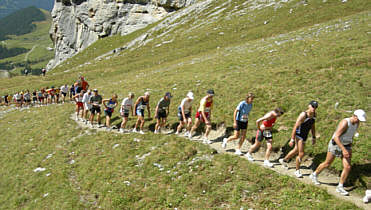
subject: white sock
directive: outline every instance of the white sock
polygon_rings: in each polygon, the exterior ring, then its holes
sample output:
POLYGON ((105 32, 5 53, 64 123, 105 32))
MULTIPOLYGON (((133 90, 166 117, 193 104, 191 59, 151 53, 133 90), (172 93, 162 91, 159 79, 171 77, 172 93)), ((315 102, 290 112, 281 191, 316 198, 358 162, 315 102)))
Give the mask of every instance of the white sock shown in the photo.
POLYGON ((343 187, 343 184, 339 183, 338 186, 339 187, 343 187))
POLYGON ((314 174, 312 175, 317 176, 317 173, 315 172, 312 173, 314 174))

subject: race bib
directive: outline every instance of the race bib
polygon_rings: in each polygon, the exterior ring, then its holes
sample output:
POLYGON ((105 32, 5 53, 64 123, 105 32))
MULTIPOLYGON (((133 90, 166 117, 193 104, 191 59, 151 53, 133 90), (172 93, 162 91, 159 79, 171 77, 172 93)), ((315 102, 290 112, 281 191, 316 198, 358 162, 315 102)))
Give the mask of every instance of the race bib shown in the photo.
POLYGON ((205 110, 205 112, 210 112, 211 109, 208 107, 206 107, 205 110))
POLYGON ((272 134, 270 130, 264 130, 263 132, 263 136, 267 138, 273 137, 272 136, 272 134))
POLYGON ((249 115, 245 114, 241 116, 241 120, 246 121, 248 120, 248 116, 249 115))

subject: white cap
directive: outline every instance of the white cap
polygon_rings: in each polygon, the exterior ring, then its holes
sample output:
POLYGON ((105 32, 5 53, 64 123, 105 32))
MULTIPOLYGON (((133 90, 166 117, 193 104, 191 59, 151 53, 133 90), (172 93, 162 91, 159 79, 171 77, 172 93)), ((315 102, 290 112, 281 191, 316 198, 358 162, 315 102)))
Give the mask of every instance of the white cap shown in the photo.
POLYGON ((143 94, 146 96, 150 96, 150 91, 149 93, 148 91, 143 94))
POLYGON ((193 92, 188 92, 187 97, 193 100, 194 98, 193 92))
POLYGON ((365 122, 366 120, 366 114, 364 110, 360 109, 359 109, 355 111, 354 110, 354 115, 357 116, 357 117, 360 121, 365 122))

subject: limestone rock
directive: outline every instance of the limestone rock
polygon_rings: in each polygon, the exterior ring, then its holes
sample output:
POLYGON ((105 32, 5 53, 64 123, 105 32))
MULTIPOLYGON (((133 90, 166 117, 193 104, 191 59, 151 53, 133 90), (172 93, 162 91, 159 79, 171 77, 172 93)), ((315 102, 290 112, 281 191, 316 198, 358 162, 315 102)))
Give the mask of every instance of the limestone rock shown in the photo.
POLYGON ((197 0, 55 0, 54 7, 52 13, 53 22, 50 31, 50 37, 54 44, 55 54, 55 58, 48 63, 47 70, 50 70, 65 60, 86 48, 99 39, 116 34, 126 35, 164 18, 170 13, 182 8, 190 5, 197 0))

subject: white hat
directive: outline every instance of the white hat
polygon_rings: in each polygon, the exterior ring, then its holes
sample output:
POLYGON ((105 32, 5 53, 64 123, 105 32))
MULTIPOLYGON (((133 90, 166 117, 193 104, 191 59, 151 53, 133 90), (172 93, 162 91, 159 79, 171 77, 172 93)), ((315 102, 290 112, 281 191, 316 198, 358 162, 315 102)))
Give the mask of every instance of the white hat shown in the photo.
POLYGON ((354 110, 354 115, 357 116, 357 117, 360 121, 365 122, 366 120, 366 114, 364 110, 360 109, 359 109, 355 111, 354 110))
POLYGON ((193 100, 194 98, 194 96, 192 92, 188 92, 187 97, 193 100))
POLYGON ((149 93, 148 91, 143 94, 146 96, 150 96, 150 91, 149 93))

